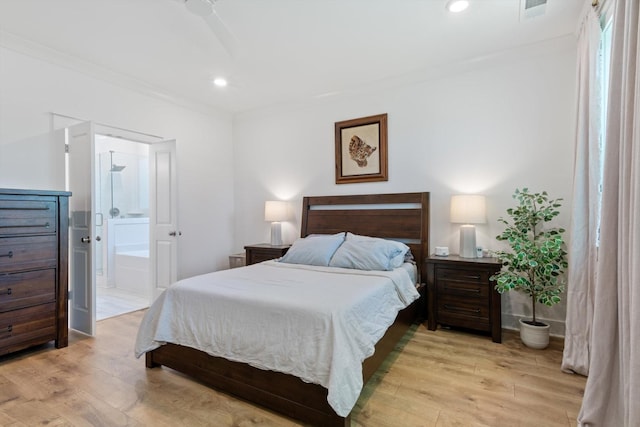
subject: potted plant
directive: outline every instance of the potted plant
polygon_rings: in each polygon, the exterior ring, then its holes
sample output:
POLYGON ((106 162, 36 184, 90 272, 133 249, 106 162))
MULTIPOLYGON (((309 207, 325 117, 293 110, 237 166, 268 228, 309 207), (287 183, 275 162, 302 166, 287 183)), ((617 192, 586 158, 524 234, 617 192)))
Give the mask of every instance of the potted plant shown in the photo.
POLYGON ((521 190, 516 189, 513 198, 518 201, 518 206, 507 209, 508 219, 500 217, 498 221, 506 225, 505 230, 496 239, 508 243, 511 251, 496 251, 495 255, 503 265, 502 270, 491 277, 496 283, 495 288, 500 294, 515 289, 528 295, 531 301, 532 320, 520 320, 522 342, 531 348, 546 348, 549 342, 549 325, 536 320, 536 303, 552 306, 560 302, 560 295, 564 290, 565 269, 568 265, 563 237, 564 229, 557 227, 549 227, 545 225, 558 215, 562 199, 549 199, 548 192, 530 193, 526 187, 521 190))

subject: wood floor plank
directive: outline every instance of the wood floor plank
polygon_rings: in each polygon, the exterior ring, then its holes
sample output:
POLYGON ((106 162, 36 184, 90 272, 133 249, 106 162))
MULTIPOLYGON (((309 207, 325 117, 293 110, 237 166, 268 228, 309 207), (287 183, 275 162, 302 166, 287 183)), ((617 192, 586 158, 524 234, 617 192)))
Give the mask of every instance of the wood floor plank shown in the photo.
MULTIPOLYGON (((575 426, 586 378, 561 372, 562 341, 554 338, 548 350, 531 350, 521 344, 516 333, 504 331, 502 344, 493 343, 489 337, 453 330, 428 331, 424 325, 417 325, 411 330, 366 386, 352 413, 352 427, 404 427, 575 426)), ((146 369, 143 360, 133 356, 134 341, 143 312, 136 312, 98 322, 96 339, 70 331, 69 347, 57 350, 50 344, 0 358, 0 425, 20 427, 40 424, 74 426, 221 426, 258 426, 291 427, 299 424, 283 416, 214 390, 168 368, 146 369)))
POLYGON ((80 390, 68 396, 56 396, 51 399, 51 402, 56 402, 60 407, 64 408, 64 418, 69 421, 71 425, 75 426, 100 427, 142 427, 145 425, 138 422, 108 403, 89 393, 80 390))
POLYGON ((41 425, 52 426, 71 426, 72 424, 64 418, 58 408, 53 405, 43 401, 37 400, 27 400, 21 401, 10 407, 2 410, 9 416, 29 426, 41 425))
POLYGON ((13 418, 8 415, 1 409, 0 410, 0 425, 6 427, 27 427, 27 425, 13 418))

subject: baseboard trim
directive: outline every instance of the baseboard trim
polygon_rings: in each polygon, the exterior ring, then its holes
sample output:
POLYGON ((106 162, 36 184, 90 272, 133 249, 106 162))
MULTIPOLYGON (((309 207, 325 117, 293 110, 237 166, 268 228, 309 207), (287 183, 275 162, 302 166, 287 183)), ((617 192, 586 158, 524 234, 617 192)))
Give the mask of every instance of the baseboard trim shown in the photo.
MULTIPOLYGON (((564 337, 565 333, 565 322, 560 320, 542 318, 537 316, 537 320, 546 323, 550 325, 550 336, 560 337, 564 337)), ((502 328, 506 329, 519 331, 519 318, 526 318, 526 316, 520 316, 512 314, 506 313, 502 313, 502 328)))

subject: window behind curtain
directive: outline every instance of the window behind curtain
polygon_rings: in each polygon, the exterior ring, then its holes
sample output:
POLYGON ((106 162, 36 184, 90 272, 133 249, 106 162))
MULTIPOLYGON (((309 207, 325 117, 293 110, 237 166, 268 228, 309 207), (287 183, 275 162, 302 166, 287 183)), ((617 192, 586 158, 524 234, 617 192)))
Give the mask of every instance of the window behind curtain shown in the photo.
MULTIPOLYGON (((600 70, 599 74, 600 78, 600 92, 601 96, 600 103, 601 108, 599 144, 600 152, 600 171, 599 182, 600 196, 598 201, 599 207, 601 204, 601 200, 603 181, 603 175, 604 157, 606 138, 606 123, 608 101, 610 60, 611 56, 612 29, 611 20, 611 13, 603 13, 601 18, 602 36, 600 46, 600 70)), ((600 236, 600 216, 598 216, 598 229, 596 246, 599 246, 600 236)), ((598 213, 602 210, 598 208, 598 213)))

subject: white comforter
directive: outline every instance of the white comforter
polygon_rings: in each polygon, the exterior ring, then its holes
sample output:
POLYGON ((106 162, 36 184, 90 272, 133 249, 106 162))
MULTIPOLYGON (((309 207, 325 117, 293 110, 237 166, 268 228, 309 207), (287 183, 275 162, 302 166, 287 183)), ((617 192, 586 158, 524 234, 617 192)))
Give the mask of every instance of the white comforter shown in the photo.
POLYGON ((136 358, 168 342, 195 348, 215 356, 249 364, 255 367, 292 374, 308 382, 319 384, 328 389, 328 402, 338 415, 347 416, 355 404, 362 389, 362 361, 374 353, 374 346, 394 321, 399 311, 419 297, 406 270, 382 271, 363 271, 338 268, 305 266, 268 261, 243 268, 216 272, 179 281, 165 291, 147 312, 140 326, 135 347, 136 358))

